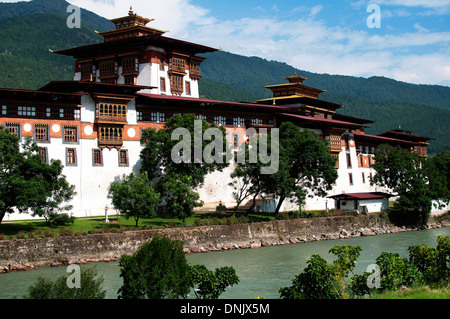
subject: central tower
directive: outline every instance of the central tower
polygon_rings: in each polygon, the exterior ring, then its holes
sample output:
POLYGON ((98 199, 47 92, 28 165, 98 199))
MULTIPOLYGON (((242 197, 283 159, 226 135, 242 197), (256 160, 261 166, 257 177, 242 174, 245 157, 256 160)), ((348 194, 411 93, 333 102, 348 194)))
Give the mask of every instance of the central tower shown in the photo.
POLYGON ((74 81, 87 82, 100 82, 104 83, 152 87, 141 91, 146 93, 183 96, 199 98, 198 81, 201 77, 200 65, 204 58, 195 55, 199 53, 214 52, 218 49, 163 36, 167 32, 146 26, 154 19, 145 18, 134 13, 131 7, 128 15, 123 17, 109 20, 116 25, 116 29, 98 33, 105 39, 102 43, 56 51, 55 53, 75 57, 75 68, 74 81))

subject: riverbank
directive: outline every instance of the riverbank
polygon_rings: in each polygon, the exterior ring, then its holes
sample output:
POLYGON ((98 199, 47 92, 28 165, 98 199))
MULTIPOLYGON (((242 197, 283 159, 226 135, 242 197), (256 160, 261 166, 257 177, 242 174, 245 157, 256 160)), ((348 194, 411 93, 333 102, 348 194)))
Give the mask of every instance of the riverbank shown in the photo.
MULTIPOLYGON (((341 239, 420 230, 416 228, 395 227, 384 219, 372 215, 370 216, 344 216, 282 220, 244 224, 203 226, 135 231, 128 231, 120 233, 91 234, 79 236, 62 236, 54 238, 46 238, 0 241, 0 272, 30 270, 43 267, 102 262, 118 261, 122 255, 131 255, 144 243, 152 238, 156 232, 165 234, 174 239, 182 240, 185 254, 194 253, 256 248, 263 246, 273 246, 327 240, 341 239)), ((435 223, 431 221, 428 228, 450 227, 450 222, 435 223)))

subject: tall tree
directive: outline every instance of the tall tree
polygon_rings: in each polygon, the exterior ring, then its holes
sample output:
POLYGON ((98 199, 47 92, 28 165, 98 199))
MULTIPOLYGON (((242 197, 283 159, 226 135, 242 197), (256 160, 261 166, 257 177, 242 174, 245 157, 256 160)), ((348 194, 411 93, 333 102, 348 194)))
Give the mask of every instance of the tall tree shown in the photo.
POLYGON ((329 154, 327 144, 308 130, 300 131, 299 127, 290 122, 284 122, 280 125, 279 132, 279 166, 278 171, 274 174, 268 174, 264 176, 263 181, 264 184, 263 189, 266 193, 273 193, 278 197, 278 201, 275 212, 278 213, 285 199, 292 198, 298 205, 302 205, 307 197, 319 196, 324 197, 331 188, 333 183, 337 178, 337 172, 335 168, 335 159, 329 154))
POLYGON ((432 208, 432 199, 439 199, 440 194, 445 196, 445 185, 440 175, 432 165, 428 163, 416 153, 398 146, 381 145, 377 148, 373 166, 376 172, 371 183, 389 188, 398 198, 394 204, 394 209, 391 216, 397 215, 397 223, 422 225, 426 224, 432 208))
POLYGON ((161 193, 161 198, 167 201, 168 207, 182 220, 189 215, 187 211, 191 208, 198 206, 198 195, 192 190, 201 185, 207 173, 225 168, 228 164, 226 160, 226 146, 225 131, 223 127, 218 127, 203 120, 199 120, 194 114, 176 114, 166 121, 164 129, 157 130, 151 129, 143 131, 141 139, 145 146, 141 153, 142 164, 141 171, 147 173, 156 190, 161 193))
POLYGON ((55 213, 62 208, 60 204, 71 199, 74 195, 73 187, 68 184, 62 174, 63 166, 59 160, 51 160, 49 164, 43 162, 37 144, 30 139, 26 139, 22 146, 23 151, 20 151, 18 138, 0 126, 0 223, 7 213, 13 213, 15 208, 19 213, 26 212, 32 209, 35 214, 40 215, 46 212, 51 212, 55 213))
POLYGON ((151 186, 146 172, 142 172, 139 176, 135 176, 132 172, 130 175, 124 175, 122 179, 112 182, 109 187, 108 197, 112 199, 112 203, 116 209, 117 209, 123 214, 125 214, 126 218, 133 217, 138 227, 139 218, 144 216, 149 217, 155 215, 155 205, 158 203, 160 196, 151 186))

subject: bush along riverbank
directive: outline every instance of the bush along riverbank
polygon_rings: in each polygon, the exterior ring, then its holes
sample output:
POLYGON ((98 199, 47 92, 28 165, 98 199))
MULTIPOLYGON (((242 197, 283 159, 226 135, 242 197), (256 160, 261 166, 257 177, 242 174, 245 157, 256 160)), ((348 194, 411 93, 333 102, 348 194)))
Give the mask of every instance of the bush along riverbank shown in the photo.
MULTIPOLYGON (((90 234, 75 236, 68 236, 7 240, 0 241, 0 272, 5 272, 35 269, 39 267, 43 267, 85 263, 118 261, 122 255, 131 255, 141 246, 152 238, 156 233, 165 234, 172 238, 183 241, 183 249, 185 253, 213 252, 234 249, 246 249, 289 244, 304 243, 322 240, 331 240, 420 230, 425 228, 416 228, 400 227, 390 224, 388 220, 377 215, 341 216, 314 218, 306 218, 279 220, 241 224, 196 226, 119 232, 115 233, 90 234)), ((435 219, 428 224, 427 228, 449 227, 450 223, 449 219, 435 219)))

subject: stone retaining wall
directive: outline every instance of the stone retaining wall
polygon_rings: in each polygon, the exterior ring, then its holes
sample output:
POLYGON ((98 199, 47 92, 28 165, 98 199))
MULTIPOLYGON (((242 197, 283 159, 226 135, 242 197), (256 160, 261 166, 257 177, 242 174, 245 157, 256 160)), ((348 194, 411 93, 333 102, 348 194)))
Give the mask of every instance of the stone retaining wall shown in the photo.
MULTIPOLYGON (((266 246, 308 242, 312 241, 374 235, 404 231, 409 230, 393 226, 374 216, 340 216, 336 217, 284 220, 246 224, 203 226, 179 228, 170 228, 154 230, 130 231, 121 233, 99 234, 93 234, 78 236, 64 236, 53 238, 46 238, 0 241, 0 272, 34 269, 38 267, 64 265, 75 263, 118 261, 121 255, 134 253, 141 245, 152 238, 156 232, 166 234, 172 238, 182 240, 184 244, 184 251, 188 253, 207 252, 234 249, 255 248, 266 246)), ((432 227, 450 226, 446 224, 432 227)))

